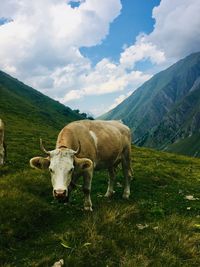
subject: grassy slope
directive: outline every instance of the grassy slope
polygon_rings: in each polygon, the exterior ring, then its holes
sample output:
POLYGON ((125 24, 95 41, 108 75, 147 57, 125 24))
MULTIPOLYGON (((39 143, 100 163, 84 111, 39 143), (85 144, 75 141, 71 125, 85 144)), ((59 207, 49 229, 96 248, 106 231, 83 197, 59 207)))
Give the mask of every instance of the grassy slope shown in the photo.
POLYGON ((9 161, 18 166, 22 164, 26 164, 33 153, 38 153, 38 147, 39 137, 42 137, 48 144, 52 149, 55 145, 55 140, 51 143, 52 138, 56 138, 56 134, 69 122, 80 119, 82 119, 82 117, 74 112, 69 108, 50 98, 44 95, 30 87, 15 79, 5 73, 0 71, 0 118, 2 118, 6 126, 6 140, 9 157, 9 161), (18 160, 15 159, 17 153, 18 160))
POLYGON ((0 71, 0 113, 2 118, 9 121, 15 116, 19 119, 23 119, 28 120, 30 124, 47 124, 52 127, 58 127, 62 126, 67 122, 83 118, 74 112, 69 108, 50 98, 42 94, 36 90, 26 85, 3 72, 0 71))
POLYGON ((172 151, 176 153, 184 154, 196 157, 200 157, 200 149, 199 151, 200 145, 200 134, 198 133, 196 133, 189 137, 182 139, 181 139, 177 142, 167 147, 168 152, 169 151, 172 151))
MULTIPOLYGON (((133 166, 136 180, 132 182, 132 193, 129 201, 121 200, 122 188, 116 187, 116 193, 112 200, 104 199, 103 194, 106 190, 107 184, 106 180, 107 176, 105 172, 97 172, 94 177, 92 195, 94 210, 93 214, 82 212, 83 196, 80 188, 73 192, 71 203, 67 205, 59 204, 52 200, 50 179, 48 173, 29 169, 28 165, 24 169, 24 162, 21 162, 21 167, 16 167, 15 163, 2 167, 0 183, 1 192, 0 205, 1 223, 0 227, 1 235, 0 266, 49 266, 56 260, 64 258, 66 266, 152 266, 200 266, 200 254, 199 250, 200 242, 200 207, 199 200, 190 201, 185 199, 185 195, 192 195, 200 198, 200 160, 141 148, 133 148, 133 166), (146 229, 139 230, 140 225, 147 225, 146 229)), ((21 156, 13 149, 11 156, 17 163, 21 156)), ((120 172, 117 180, 122 181, 120 172)), ((27 151, 31 154, 35 152, 27 151)))

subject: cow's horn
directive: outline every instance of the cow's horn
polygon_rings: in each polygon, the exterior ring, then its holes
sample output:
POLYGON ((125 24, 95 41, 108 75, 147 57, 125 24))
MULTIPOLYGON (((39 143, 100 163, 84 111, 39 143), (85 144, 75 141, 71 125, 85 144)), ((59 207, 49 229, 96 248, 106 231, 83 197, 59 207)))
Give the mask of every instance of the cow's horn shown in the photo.
POLYGON ((42 142, 42 139, 40 137, 40 147, 42 151, 48 155, 51 153, 45 149, 42 142))
POLYGON ((74 155, 75 155, 79 154, 81 150, 81 145, 79 140, 78 145, 79 143, 78 148, 75 152, 74 150, 74 155))

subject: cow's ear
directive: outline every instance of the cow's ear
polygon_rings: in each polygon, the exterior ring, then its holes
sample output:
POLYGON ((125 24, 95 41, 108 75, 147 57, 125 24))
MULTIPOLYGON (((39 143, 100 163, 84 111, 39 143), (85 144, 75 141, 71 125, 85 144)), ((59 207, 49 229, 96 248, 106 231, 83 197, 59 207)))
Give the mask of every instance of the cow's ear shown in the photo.
POLYGON ((75 166, 82 170, 85 170, 89 169, 93 167, 93 163, 90 159, 84 158, 79 158, 75 157, 75 166))
POLYGON ((47 158, 39 157, 35 157, 30 160, 30 165, 32 168, 39 169, 46 169, 48 168, 50 164, 50 160, 47 158))

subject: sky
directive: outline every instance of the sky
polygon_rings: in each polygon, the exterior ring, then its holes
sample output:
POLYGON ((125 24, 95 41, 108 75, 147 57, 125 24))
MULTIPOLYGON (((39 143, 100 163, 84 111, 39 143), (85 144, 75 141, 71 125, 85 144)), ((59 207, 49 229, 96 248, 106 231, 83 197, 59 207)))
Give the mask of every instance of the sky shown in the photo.
POLYGON ((194 52, 200 51, 200 0, 194 0, 79 0, 36 0, 32 1, 26 0, 0 0, 0 70, 4 71, 28 85, 72 108, 85 112, 96 117, 108 111, 116 106, 156 73, 166 68, 180 59, 194 52))

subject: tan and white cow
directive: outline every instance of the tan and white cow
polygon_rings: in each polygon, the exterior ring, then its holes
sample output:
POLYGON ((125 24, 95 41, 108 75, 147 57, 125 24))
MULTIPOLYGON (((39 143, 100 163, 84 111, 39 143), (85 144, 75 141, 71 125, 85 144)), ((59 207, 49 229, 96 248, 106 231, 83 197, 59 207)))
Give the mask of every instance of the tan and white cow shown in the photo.
POLYGON ((5 160, 5 155, 6 153, 4 139, 4 124, 1 118, 0 120, 0 166, 4 164, 5 160))
POLYGON ((85 196, 84 205, 84 210, 92 210, 92 204, 90 196, 93 173, 94 169, 107 169, 109 173, 109 179, 107 191, 105 195, 107 197, 111 197, 114 192, 115 171, 118 164, 122 163, 123 174, 125 179, 124 186, 123 198, 128 199, 130 194, 131 166, 131 134, 130 129, 119 121, 85 120, 81 120, 70 123, 62 129, 57 138, 56 149, 49 151, 45 149, 41 140, 41 149, 47 154, 47 158, 39 157, 35 157, 30 160, 30 167, 42 169, 48 168, 51 174, 51 178, 53 189, 53 194, 56 199, 66 199, 77 181, 78 177, 83 176, 83 191, 85 196))

